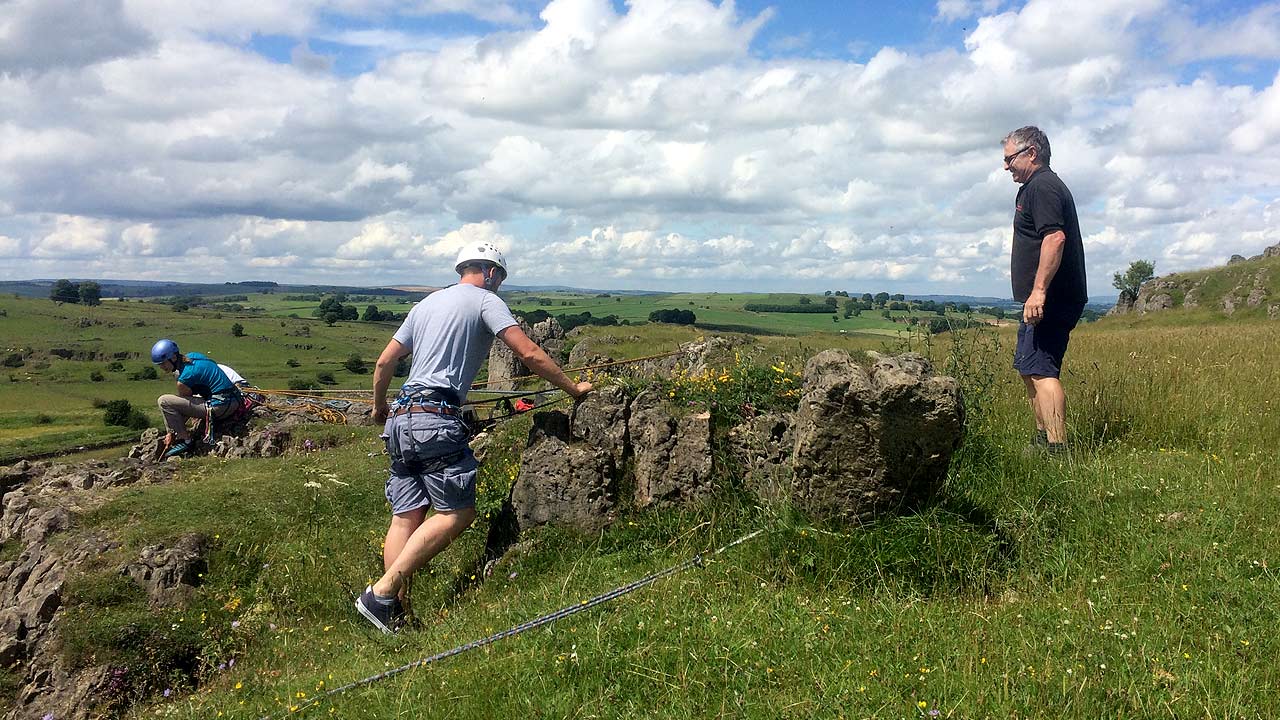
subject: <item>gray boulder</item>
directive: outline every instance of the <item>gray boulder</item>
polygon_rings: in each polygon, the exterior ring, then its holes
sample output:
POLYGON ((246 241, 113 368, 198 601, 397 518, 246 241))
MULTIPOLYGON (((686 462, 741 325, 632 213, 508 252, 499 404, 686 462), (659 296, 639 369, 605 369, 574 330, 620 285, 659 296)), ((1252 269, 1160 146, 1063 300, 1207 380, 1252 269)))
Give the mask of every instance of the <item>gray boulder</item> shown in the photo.
POLYGON ((956 380, 934 375, 928 360, 912 353, 894 357, 875 356, 876 362, 868 369, 860 368, 845 351, 827 350, 813 357, 806 365, 804 391, 794 422, 792 501, 813 515, 859 521, 900 509, 903 505, 926 497, 937 489, 945 477, 951 456, 962 440, 964 412, 956 380))
POLYGON ((675 414, 657 391, 649 390, 638 395, 631 404, 628 435, 634 454, 635 491, 634 503, 637 508, 678 504, 704 499, 712 492, 711 478, 712 465, 710 413, 705 411, 681 416, 675 414))
POLYGON ((169 546, 158 544, 147 546, 140 553, 138 560, 121 568, 121 574, 131 578, 147 593, 153 605, 166 606, 183 604, 201 582, 201 577, 207 568, 208 539, 203 535, 191 533, 183 536, 169 546))
MULTIPOLYGON (((507 390, 515 389, 514 378, 529 375, 530 371, 519 361, 505 343, 496 340, 491 347, 488 362, 488 389, 507 390)), ((561 325, 553 318, 549 318, 531 327, 523 320, 519 320, 519 326, 533 342, 539 345, 558 363, 561 359, 561 352, 565 343, 565 333, 561 325)))
POLYGON ((792 427, 793 417, 789 414, 770 413, 757 416, 730 430, 728 437, 731 458, 736 461, 745 487, 761 498, 771 502, 782 500, 789 496, 793 474, 792 459, 795 443, 792 427))
POLYGON ((615 468, 621 468, 630 451, 628 444, 628 421, 629 401, 623 389, 618 386, 607 386, 591 393, 573 408, 570 428, 573 438, 582 441, 607 453, 615 468))
POLYGON ((613 479, 618 474, 608 451, 577 440, 571 434, 569 416, 561 411, 552 410, 534 413, 529 443, 522 455, 521 466, 510 496, 520 531, 540 525, 551 524, 591 532, 611 524, 615 516, 616 492, 613 479))

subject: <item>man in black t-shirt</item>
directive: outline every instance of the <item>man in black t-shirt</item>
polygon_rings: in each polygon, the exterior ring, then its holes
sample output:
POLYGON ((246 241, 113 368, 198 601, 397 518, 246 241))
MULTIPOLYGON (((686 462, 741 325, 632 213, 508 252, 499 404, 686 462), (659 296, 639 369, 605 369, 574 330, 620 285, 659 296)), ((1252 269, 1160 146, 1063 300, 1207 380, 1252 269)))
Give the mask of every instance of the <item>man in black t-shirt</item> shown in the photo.
POLYGON ((1087 299, 1083 244, 1073 197, 1061 179, 1049 168, 1051 149, 1044 133, 1032 125, 1011 132, 1003 141, 1004 166, 1020 186, 1016 200, 1011 268, 1013 299, 1024 304, 1013 365, 1023 379, 1038 428, 1031 444, 1057 452, 1066 451, 1065 420, 1065 394, 1059 378, 1071 330, 1077 325, 1087 299))

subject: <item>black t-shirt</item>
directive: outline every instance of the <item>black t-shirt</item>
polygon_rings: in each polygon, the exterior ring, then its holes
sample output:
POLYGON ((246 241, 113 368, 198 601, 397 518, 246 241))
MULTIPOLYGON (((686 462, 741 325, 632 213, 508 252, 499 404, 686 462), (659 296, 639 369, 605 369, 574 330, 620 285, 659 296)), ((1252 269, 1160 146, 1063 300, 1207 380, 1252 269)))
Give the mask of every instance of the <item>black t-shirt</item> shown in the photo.
POLYGON ((1068 188, 1050 168, 1044 167, 1035 171, 1017 193, 1011 261, 1011 275, 1014 301, 1025 302, 1032 290, 1039 263, 1043 237, 1057 230, 1063 231, 1066 238, 1061 262, 1047 290, 1045 307, 1052 311, 1054 305, 1086 303, 1087 297, 1084 251, 1074 200, 1068 188))

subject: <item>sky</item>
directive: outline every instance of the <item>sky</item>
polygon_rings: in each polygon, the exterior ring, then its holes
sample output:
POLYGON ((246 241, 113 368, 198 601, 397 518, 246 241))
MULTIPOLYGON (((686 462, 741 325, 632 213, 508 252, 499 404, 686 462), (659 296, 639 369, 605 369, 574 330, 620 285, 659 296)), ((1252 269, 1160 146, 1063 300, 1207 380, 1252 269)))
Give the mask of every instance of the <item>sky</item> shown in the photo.
POLYGON ((876 3, 847 0, 552 0, 0 0, 0 279, 86 278, 216 282, 252 280, 368 286, 448 284, 459 247, 483 239, 507 252, 511 285, 554 285, 617 290, 805 292, 833 290, 1007 296, 1015 184, 1002 166, 1002 138, 1017 127, 1036 124, 1050 137, 1052 167, 1072 190, 1079 210, 1092 296, 1112 295, 1111 276, 1139 258, 1154 262, 1157 274, 1217 265, 1280 242, 1280 2, 1141 0, 947 0, 876 3))

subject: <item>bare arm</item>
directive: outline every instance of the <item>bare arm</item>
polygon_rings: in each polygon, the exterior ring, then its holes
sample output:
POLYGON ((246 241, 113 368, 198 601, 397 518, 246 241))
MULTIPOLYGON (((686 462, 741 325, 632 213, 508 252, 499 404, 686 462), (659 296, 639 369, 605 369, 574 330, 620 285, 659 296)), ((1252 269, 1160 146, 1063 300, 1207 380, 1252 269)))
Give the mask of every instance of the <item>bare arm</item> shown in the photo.
POLYGON ((386 397, 388 389, 394 373, 394 369, 399 360, 409 352, 399 341, 393 338, 384 349, 376 362, 373 380, 374 407, 373 416, 375 421, 381 423, 386 421, 389 414, 389 407, 386 397))
POLYGON ((186 385, 180 382, 176 383, 176 393, 179 397, 186 398, 190 398, 194 396, 192 389, 186 385))
POLYGON ((1037 324, 1044 316, 1044 308, 1047 291, 1062 261, 1066 239, 1064 231, 1059 230, 1048 234, 1042 239, 1039 263, 1031 292, 1024 306, 1024 323, 1037 324))
POLYGON ((588 382, 573 382, 562 370, 540 347, 529 338, 518 325, 513 325, 498 333, 498 337, 508 346, 522 363, 536 374, 547 380, 573 397, 578 398, 590 391, 593 386, 588 382))

